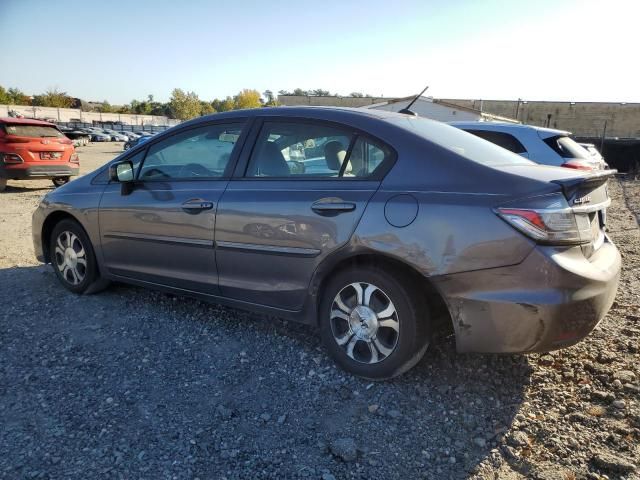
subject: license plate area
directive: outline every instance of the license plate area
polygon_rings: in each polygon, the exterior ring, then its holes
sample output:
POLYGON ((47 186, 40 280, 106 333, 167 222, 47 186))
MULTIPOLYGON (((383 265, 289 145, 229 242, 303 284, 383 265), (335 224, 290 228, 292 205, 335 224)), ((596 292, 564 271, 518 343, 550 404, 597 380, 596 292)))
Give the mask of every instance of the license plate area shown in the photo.
POLYGON ((43 160, 57 160, 61 158, 62 158, 62 152, 40 152, 40 159, 43 160))

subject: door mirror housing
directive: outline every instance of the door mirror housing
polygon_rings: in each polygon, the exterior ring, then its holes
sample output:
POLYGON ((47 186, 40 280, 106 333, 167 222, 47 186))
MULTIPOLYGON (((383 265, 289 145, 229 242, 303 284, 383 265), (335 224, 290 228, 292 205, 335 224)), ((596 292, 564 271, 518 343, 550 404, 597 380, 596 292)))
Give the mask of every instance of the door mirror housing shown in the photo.
POLYGON ((125 183, 134 182, 134 174, 133 165, 131 161, 123 161, 114 164, 110 166, 109 171, 110 180, 116 182, 125 183))

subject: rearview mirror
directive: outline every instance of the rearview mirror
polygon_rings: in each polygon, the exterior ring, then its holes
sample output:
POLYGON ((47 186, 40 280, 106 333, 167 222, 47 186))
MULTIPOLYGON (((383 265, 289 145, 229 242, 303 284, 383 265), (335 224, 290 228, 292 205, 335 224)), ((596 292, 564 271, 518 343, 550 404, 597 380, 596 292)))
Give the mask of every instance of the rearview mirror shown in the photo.
POLYGON ((133 164, 129 161, 123 161, 114 164, 110 166, 110 180, 112 181, 124 183, 127 182, 134 182, 134 177, 133 164))

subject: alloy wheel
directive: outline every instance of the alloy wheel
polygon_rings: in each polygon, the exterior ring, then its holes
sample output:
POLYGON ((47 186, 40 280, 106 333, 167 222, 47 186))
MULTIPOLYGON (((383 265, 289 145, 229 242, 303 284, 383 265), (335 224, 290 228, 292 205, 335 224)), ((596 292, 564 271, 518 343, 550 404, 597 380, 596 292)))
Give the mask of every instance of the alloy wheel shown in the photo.
POLYGON ((72 285, 79 285, 84 279, 87 272, 87 259, 85 250, 78 236, 70 231, 64 231, 57 236, 54 255, 55 257, 56 266, 61 274, 65 281, 72 285))
POLYGON ((387 294, 378 287, 369 283, 357 282, 348 285, 339 291, 333 301, 330 314, 330 324, 334 339, 339 346, 344 349, 347 355, 356 362, 371 364, 379 363, 392 354, 396 347, 399 339, 400 324, 396 308, 387 294))

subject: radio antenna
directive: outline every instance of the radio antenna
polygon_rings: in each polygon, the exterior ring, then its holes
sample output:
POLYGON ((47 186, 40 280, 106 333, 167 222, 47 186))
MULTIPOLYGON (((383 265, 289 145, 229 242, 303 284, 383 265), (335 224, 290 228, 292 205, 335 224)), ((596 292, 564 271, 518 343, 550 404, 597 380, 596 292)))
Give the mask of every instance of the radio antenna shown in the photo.
POLYGON ((416 101, 428 90, 429 86, 426 86, 406 107, 400 110, 399 109, 399 113, 405 114, 413 116, 418 116, 418 114, 417 113, 412 111, 411 108, 416 101))

